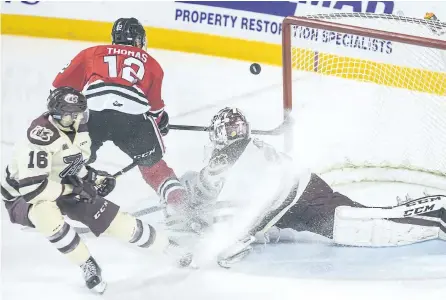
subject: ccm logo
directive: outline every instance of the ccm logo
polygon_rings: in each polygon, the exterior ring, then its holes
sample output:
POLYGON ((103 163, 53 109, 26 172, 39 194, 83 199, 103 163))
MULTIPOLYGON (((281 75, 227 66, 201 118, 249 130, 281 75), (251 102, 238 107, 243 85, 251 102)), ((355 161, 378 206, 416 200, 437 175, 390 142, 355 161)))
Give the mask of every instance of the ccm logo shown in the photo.
POLYGON ((134 159, 139 159, 147 157, 153 154, 154 152, 155 154, 155 148, 154 148, 148 152, 146 152, 142 154, 134 156, 134 159))
POLYGON ((94 219, 98 219, 105 210, 108 205, 108 203, 109 202, 105 201, 101 208, 98 210, 94 216, 94 219))
POLYGON ((415 205, 422 204, 430 202, 432 202, 441 200, 441 197, 439 196, 429 196, 427 197, 426 197, 411 201, 405 204, 406 207, 410 207, 415 205))
POLYGON ((432 202, 441 200, 443 198, 440 196, 428 196, 423 198, 411 201, 405 204, 406 207, 418 206, 410 209, 405 210, 404 213, 404 217, 421 214, 426 212, 433 211, 435 208, 435 203, 432 204, 432 202))
POLYGON ((404 211, 404 217, 421 214, 424 213, 431 211, 433 211, 435 207, 435 204, 431 204, 433 205, 428 205, 420 207, 413 209, 411 209, 404 211))

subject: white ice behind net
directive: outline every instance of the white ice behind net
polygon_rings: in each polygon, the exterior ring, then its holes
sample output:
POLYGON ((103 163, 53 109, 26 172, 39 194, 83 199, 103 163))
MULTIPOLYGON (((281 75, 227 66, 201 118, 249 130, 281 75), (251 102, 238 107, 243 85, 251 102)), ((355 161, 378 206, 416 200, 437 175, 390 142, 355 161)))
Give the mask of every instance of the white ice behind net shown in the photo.
MULTIPOLYGON (((446 51, 385 40, 293 26, 291 31, 292 43, 294 126, 294 153, 304 165, 330 178, 332 184, 338 184, 362 181, 404 182, 446 190, 446 51)), ((446 24, 385 15, 353 14, 335 14, 331 15, 316 15, 311 17, 333 22, 445 40, 446 24)))

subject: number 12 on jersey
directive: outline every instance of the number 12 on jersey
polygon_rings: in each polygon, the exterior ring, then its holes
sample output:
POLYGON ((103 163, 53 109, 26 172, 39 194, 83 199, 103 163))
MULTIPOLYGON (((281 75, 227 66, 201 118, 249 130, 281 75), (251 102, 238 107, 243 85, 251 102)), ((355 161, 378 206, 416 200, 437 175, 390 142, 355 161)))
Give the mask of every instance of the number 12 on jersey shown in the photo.
MULTIPOLYGON (((133 84, 137 82, 138 80, 142 80, 144 76, 145 72, 144 66, 143 62, 133 57, 127 57, 123 62, 123 66, 122 71, 120 77, 128 81, 133 84), (132 67, 132 65, 135 65, 139 68, 136 72, 132 67)), ((109 77, 118 77, 117 56, 104 56, 104 62, 108 64, 109 77)))

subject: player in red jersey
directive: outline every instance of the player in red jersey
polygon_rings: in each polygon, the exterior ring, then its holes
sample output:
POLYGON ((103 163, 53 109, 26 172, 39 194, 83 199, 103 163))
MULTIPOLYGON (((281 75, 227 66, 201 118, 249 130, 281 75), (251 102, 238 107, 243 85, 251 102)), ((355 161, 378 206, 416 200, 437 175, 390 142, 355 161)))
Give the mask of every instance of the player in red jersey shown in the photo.
POLYGON ((96 153, 105 141, 111 141, 130 157, 137 162, 144 179, 159 195, 163 203, 179 203, 185 194, 184 189, 173 171, 162 158, 165 152, 162 136, 166 135, 169 130, 169 116, 164 110, 164 102, 161 95, 163 76, 163 69, 155 59, 146 52, 146 34, 144 28, 136 18, 120 18, 114 24, 112 30, 112 44, 95 46, 84 50, 74 57, 68 65, 58 74, 53 83, 53 87, 69 86, 83 92, 88 100, 88 107, 90 111, 88 126, 92 142, 90 163, 96 160, 96 153))

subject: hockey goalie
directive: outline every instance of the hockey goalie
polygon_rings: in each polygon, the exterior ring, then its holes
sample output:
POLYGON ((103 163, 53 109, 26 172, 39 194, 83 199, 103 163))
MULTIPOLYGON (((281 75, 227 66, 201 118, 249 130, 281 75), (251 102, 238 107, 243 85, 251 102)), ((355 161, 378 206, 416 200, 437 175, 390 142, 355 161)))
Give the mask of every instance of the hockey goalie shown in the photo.
POLYGON ((190 172, 184 175, 182 180, 189 194, 189 203, 183 203, 181 207, 168 207, 167 212, 168 217, 167 222, 172 231, 187 231, 201 234, 210 229, 222 220, 222 203, 231 203, 234 210, 231 216, 238 218, 238 222, 233 222, 226 233, 219 236, 233 238, 233 244, 220 253, 221 262, 226 263, 234 262, 250 252, 252 243, 293 242, 293 235, 283 234, 291 229, 295 231, 307 231, 331 239, 335 244, 366 247, 400 246, 435 239, 445 239, 445 229, 443 225, 446 220, 444 209, 446 202, 446 195, 425 196, 407 201, 391 207, 367 207, 334 190, 318 175, 301 169, 286 155, 277 151, 270 145, 251 137, 249 123, 241 111, 235 108, 224 108, 213 117, 209 130, 213 149, 208 165, 199 172, 190 172))

